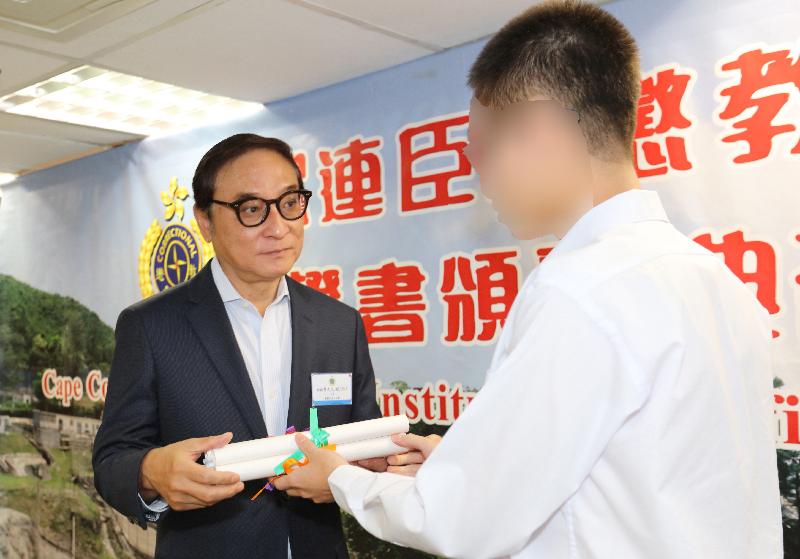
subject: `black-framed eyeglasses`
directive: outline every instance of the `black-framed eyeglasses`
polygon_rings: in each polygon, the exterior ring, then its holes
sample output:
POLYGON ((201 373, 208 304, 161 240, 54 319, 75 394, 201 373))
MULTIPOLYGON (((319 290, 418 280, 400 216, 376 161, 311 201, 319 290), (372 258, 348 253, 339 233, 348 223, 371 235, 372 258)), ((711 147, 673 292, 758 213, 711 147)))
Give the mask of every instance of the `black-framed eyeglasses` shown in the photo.
POLYGON ((292 221, 302 218, 307 209, 307 203, 313 192, 304 189, 288 190, 275 199, 265 199, 253 196, 244 197, 232 202, 212 200, 213 203, 228 207, 235 211, 238 219, 244 227, 255 227, 261 225, 268 217, 271 205, 275 204, 279 214, 285 219, 292 221))

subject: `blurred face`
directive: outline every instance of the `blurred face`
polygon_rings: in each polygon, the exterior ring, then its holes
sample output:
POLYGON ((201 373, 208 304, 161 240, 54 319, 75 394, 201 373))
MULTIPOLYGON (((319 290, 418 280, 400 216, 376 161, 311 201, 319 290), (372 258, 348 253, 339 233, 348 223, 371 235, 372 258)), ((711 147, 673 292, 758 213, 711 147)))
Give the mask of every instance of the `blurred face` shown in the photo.
POLYGON ((502 110, 492 110, 473 98, 470 108, 469 145, 466 154, 479 174, 483 194, 490 199, 500 219, 518 239, 530 239, 549 234, 560 234, 592 206, 591 178, 589 156, 585 139, 578 123, 578 115, 555 101, 535 97, 530 101, 517 102, 502 110))
MULTIPOLYGON (((304 228, 303 219, 287 220, 280 215, 275 205, 271 205, 267 219, 260 226, 246 227, 240 223, 234 210, 225 206, 214 204, 208 214, 195 207, 195 215, 204 237, 213 243, 216 255, 221 264, 243 281, 254 282, 275 280, 288 273, 299 256, 303 245, 304 228)), ((253 196, 265 199, 275 199, 288 190, 299 189, 296 173, 291 164, 278 154, 264 149, 257 149, 246 153, 222 167, 217 175, 214 196, 215 200, 234 202, 249 196, 253 196)))

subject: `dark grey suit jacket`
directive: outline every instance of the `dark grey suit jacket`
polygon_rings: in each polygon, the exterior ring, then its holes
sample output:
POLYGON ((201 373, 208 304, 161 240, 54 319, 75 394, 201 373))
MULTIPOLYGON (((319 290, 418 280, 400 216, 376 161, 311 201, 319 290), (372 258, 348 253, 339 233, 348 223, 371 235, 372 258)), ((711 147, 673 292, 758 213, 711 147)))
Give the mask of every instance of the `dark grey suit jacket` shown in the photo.
MULTIPOLYGON (((93 462, 96 489, 109 504, 144 527, 146 518, 137 493, 141 459, 149 449, 193 437, 201 437, 233 431, 233 442, 268 436, 265 424, 229 319, 208 265, 194 277, 187 282, 129 307, 120 314, 116 328, 116 342, 102 424, 94 441, 93 462)), ((319 505, 276 492, 265 492, 254 502, 249 498, 265 483, 261 480, 246 483, 243 493, 205 509, 184 512, 168 511, 158 522, 156 556, 173 558, 222 557, 286 557, 289 538, 294 559, 348 556, 336 504, 319 505)), ((353 372, 353 406, 325 406, 318 409, 321 427, 379 417, 372 366, 362 320, 355 310, 287 277, 291 306, 292 340, 291 386, 288 425, 307 430, 311 403, 311 372, 353 372)))

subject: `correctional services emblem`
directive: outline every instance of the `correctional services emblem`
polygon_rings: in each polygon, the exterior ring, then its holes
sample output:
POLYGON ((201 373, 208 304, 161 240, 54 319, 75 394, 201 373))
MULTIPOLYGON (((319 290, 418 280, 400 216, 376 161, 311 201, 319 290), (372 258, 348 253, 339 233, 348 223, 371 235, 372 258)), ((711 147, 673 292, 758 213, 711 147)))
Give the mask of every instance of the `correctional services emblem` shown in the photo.
POLYGON ((138 269, 140 290, 144 298, 184 282, 196 274, 214 255, 213 246, 203 238, 196 220, 192 218, 187 226, 182 222, 185 213, 184 202, 188 196, 187 188, 178 184, 177 176, 170 179, 169 189, 161 192, 161 200, 164 207, 164 221, 163 225, 157 219, 152 222, 146 232, 140 248, 138 269))

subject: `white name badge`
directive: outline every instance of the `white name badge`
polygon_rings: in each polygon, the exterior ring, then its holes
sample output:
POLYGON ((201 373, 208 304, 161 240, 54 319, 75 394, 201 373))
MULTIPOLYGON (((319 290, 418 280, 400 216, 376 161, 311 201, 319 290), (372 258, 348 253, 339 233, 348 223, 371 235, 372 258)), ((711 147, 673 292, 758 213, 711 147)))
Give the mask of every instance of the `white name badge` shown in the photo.
POLYGON ((312 405, 316 407, 318 406, 339 405, 352 405, 352 373, 348 372, 342 373, 311 373, 312 395, 312 405))

